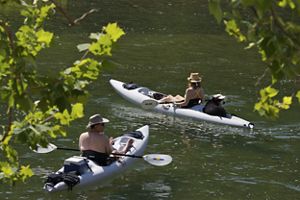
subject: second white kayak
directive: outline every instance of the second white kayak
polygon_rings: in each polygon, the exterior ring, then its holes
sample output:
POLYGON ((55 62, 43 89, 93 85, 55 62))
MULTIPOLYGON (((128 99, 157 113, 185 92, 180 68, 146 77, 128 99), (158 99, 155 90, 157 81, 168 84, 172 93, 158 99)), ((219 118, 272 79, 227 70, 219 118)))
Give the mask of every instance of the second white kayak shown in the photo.
POLYGON ((171 103, 167 104, 155 104, 156 100, 154 96, 162 94, 162 93, 151 90, 148 88, 139 86, 132 84, 132 88, 125 83, 117 80, 111 79, 110 83, 115 90, 125 99, 133 103, 141 106, 145 108, 146 107, 152 108, 152 110, 170 115, 181 117, 186 117, 198 120, 227 125, 246 128, 252 129, 254 126, 254 124, 246 120, 234 115, 229 115, 226 117, 215 116, 207 114, 202 111, 204 105, 198 105, 193 107, 189 109, 185 108, 179 108, 175 106, 171 103))

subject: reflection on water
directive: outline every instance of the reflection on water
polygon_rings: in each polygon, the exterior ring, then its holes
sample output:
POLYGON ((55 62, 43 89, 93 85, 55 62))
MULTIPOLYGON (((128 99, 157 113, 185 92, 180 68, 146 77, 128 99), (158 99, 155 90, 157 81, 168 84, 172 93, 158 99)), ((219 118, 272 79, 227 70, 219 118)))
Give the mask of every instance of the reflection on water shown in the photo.
POLYGON ((290 183, 284 183, 272 180, 262 180, 252 177, 244 177, 234 176, 230 177, 230 176, 228 177, 222 177, 215 180, 218 180, 228 182, 232 181, 233 182, 244 184, 257 185, 274 185, 287 188, 291 190, 293 190, 297 192, 300 192, 300 184, 295 185, 290 183))
POLYGON ((162 180, 158 180, 160 181, 153 182, 149 182, 145 183, 142 187, 143 190, 150 192, 152 197, 156 199, 166 198, 170 198, 171 196, 172 190, 170 186, 162 182, 162 180))

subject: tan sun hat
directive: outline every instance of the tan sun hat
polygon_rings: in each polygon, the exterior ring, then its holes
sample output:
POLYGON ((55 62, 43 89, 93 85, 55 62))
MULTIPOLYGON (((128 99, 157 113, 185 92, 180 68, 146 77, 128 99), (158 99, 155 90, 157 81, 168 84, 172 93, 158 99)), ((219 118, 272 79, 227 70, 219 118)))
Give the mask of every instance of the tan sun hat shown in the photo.
POLYGON ((87 126, 85 127, 88 128, 89 128, 94 125, 103 123, 107 123, 110 121, 107 119, 100 116, 102 115, 98 114, 94 114, 96 115, 92 115, 89 119, 89 122, 87 126))
POLYGON ((201 78, 199 75, 199 73, 191 73, 189 77, 187 79, 188 81, 196 83, 199 82, 201 82, 202 79, 201 78))

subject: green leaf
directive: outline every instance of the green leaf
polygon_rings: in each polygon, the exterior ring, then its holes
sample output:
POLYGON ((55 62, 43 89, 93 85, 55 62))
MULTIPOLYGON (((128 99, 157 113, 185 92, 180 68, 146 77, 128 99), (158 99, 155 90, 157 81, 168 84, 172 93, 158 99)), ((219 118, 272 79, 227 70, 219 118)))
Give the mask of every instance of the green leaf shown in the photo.
POLYGON ((232 19, 228 21, 225 20, 224 22, 226 27, 226 29, 225 29, 228 34, 233 36, 237 38, 240 42, 242 42, 246 40, 246 37, 241 33, 239 28, 235 20, 233 19, 232 19))
POLYGON ((118 27, 117 23, 110 23, 105 27, 104 28, 105 32, 109 35, 112 41, 116 42, 121 36, 125 34, 125 32, 119 27, 118 27))
POLYGON ((97 42, 93 42, 89 48, 90 51, 95 55, 96 55, 100 56, 105 54, 107 55, 111 55, 111 51, 112 41, 109 35, 101 35, 101 36, 97 42))
POLYGON ((50 43, 53 37, 53 33, 48 32, 43 30, 42 28, 41 30, 40 30, 36 33, 37 37, 37 41, 41 43, 43 43, 47 46, 49 46, 50 43))
POLYGON ((278 5, 281 7, 286 7, 287 3, 287 0, 282 0, 278 2, 278 5))
POLYGON ((1 169, 0 171, 2 171, 5 177, 9 177, 13 175, 14 173, 14 171, 10 165, 6 162, 1 162, 1 163, 0 167, 1 165, 1 169))
POLYGON ((209 11, 216 19, 219 24, 220 24, 221 21, 223 17, 223 13, 221 8, 220 5, 220 0, 209 0, 209 11))
POLYGON ((292 97, 290 96, 285 96, 284 98, 283 96, 283 101, 280 107, 283 109, 289 109, 291 104, 292 104, 292 97))
POLYGON ((289 105, 293 104, 292 103, 292 97, 290 96, 285 96, 283 99, 283 103, 289 105))
POLYGON ((21 166, 20 173, 21 176, 23 181, 25 181, 25 179, 30 177, 34 175, 33 174, 32 170, 31 170, 29 165, 25 166, 21 166))
POLYGON ((267 59, 266 53, 263 49, 259 48, 259 52, 261 55, 262 62, 263 60, 264 62, 268 60, 267 59))
POLYGON ((254 111, 255 110, 259 111, 262 107, 262 102, 257 102, 254 107, 254 111))
POLYGON ((72 109, 71 116, 72 119, 82 118, 84 116, 83 113, 83 108, 84 110, 83 105, 84 104, 79 103, 75 103, 77 104, 72 105, 72 109))
POLYGON ((36 17, 36 26, 38 27, 42 25, 44 21, 48 18, 49 12, 49 11, 54 9, 55 7, 55 6, 53 3, 49 5, 46 5, 40 8, 39 13, 38 11, 35 17, 36 17))
POLYGON ((55 118, 59 120, 62 125, 69 125, 70 121, 70 117, 69 113, 66 109, 62 112, 64 113, 59 112, 54 115, 55 118))
POLYGON ((282 0, 278 2, 278 5, 283 8, 287 6, 288 4, 291 9, 295 9, 296 7, 295 2, 294 4, 293 0, 282 0))
POLYGON ((296 94, 296 98, 298 98, 298 102, 300 103, 300 89, 296 94))
POLYGON ((267 96, 270 98, 275 97, 278 93, 279 91, 274 88, 271 87, 271 86, 267 86, 269 87, 265 88, 266 93, 267 91, 267 96))

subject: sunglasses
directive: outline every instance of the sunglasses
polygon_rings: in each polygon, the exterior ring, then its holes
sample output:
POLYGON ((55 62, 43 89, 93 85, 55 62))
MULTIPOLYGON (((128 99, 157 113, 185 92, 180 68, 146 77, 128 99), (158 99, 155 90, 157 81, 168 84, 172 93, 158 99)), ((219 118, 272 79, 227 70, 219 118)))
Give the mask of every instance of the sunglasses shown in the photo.
POLYGON ((99 125, 103 127, 105 126, 104 123, 100 123, 96 124, 90 127, 92 128, 99 125))

